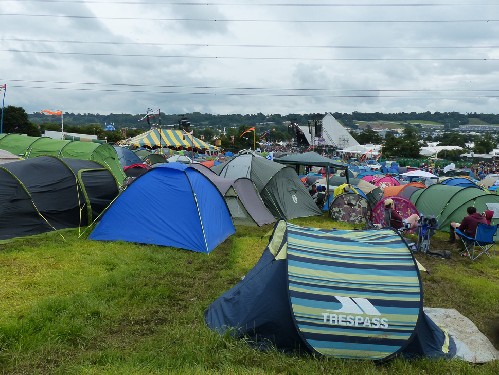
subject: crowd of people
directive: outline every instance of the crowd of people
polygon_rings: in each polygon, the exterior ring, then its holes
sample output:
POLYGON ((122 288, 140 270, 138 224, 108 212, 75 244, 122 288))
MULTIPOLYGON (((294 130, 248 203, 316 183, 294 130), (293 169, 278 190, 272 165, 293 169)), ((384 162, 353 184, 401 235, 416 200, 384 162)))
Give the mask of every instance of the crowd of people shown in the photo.
POLYGON ((499 169, 495 161, 492 161, 488 162, 481 162, 477 164, 472 165, 470 169, 474 173, 477 178, 482 179, 486 176, 490 174, 494 174, 499 173, 499 169))

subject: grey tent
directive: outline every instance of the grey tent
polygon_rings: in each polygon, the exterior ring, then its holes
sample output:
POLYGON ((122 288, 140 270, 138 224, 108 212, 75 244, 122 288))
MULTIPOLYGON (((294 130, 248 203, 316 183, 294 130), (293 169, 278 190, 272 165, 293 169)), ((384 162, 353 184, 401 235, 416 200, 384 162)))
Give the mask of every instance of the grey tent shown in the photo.
POLYGON ((216 172, 222 177, 234 179, 244 177, 251 179, 257 188, 262 199, 266 206, 272 213, 275 217, 288 219, 318 215, 323 214, 317 206, 301 181, 293 168, 279 163, 274 162, 253 154, 246 154, 237 156, 226 163, 212 168, 216 172))
POLYGON ((235 179, 230 179, 219 176, 209 168, 201 164, 193 163, 190 166, 196 169, 212 181, 223 196, 226 202, 233 220, 234 224, 255 224, 259 226, 275 222, 275 218, 264 204, 253 182, 249 179, 244 177, 235 179))

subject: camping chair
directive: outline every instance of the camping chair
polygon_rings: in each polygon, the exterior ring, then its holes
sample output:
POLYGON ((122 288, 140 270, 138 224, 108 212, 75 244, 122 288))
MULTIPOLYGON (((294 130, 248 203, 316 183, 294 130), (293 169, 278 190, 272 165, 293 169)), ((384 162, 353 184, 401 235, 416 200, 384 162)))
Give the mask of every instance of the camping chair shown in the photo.
MULTIPOLYGON (((431 238, 437 229, 438 228, 438 224, 437 220, 433 217, 426 217, 422 214, 418 222, 418 232, 417 251, 427 254, 434 254, 430 250, 430 246, 431 238)), ((439 253, 434 255, 440 255, 439 253)))
POLYGON ((315 201, 317 206, 321 209, 323 208, 326 200, 326 194, 324 193, 318 193, 315 201))
POLYGON ((397 232, 401 234, 405 233, 409 228, 403 223, 404 225, 401 227, 397 229, 391 226, 391 211, 389 210, 385 210, 384 213, 384 218, 383 223, 381 226, 381 228, 387 228, 392 229, 397 232))
POLYGON ((495 254, 495 244, 494 237, 497 232, 499 225, 490 225, 479 223, 476 230, 476 234, 474 238, 469 236, 461 231, 456 227, 455 232, 460 237, 464 245, 465 249, 460 255, 469 256, 472 261, 476 259, 483 254, 490 256, 490 250, 493 249, 495 254))

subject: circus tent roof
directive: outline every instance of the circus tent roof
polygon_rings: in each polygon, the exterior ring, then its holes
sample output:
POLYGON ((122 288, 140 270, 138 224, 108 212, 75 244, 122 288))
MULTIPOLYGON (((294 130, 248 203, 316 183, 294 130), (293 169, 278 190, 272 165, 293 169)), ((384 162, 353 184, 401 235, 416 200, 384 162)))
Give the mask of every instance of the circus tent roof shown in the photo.
POLYGON ((207 149, 214 150, 218 148, 209 144, 181 130, 171 130, 155 128, 130 139, 127 143, 132 146, 139 147, 147 147, 152 148, 161 147, 188 148, 207 149))

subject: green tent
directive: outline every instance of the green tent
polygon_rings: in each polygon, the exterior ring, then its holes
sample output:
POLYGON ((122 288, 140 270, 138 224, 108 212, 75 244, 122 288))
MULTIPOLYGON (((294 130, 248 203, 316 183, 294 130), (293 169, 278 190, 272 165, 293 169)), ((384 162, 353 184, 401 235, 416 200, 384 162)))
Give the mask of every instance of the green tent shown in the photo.
POLYGON ((48 155, 60 157, 61 153, 61 149, 71 141, 63 141, 45 137, 42 137, 37 139, 32 143, 27 151, 26 158, 34 158, 40 156, 44 156, 48 155))
POLYGON ((26 153, 34 142, 40 138, 38 137, 31 137, 19 134, 2 134, 2 136, 0 139, 0 148, 8 151, 14 154, 22 157, 26 157, 26 153))
MULTIPOLYGON (((434 216, 438 221, 440 230, 449 232, 449 226, 451 222, 460 222, 467 214, 466 208, 470 206, 476 207, 478 212, 482 212, 488 209, 487 203, 499 203, 499 196, 477 188, 469 187, 452 186, 441 184, 434 184, 425 189, 418 190, 411 195, 410 199, 414 204, 420 213, 427 217, 434 216)), ((493 224, 499 223, 494 221, 498 219, 493 219, 493 224)))
POLYGON ((45 137, 33 137, 17 134, 5 134, 0 139, 0 149, 6 150, 16 155, 19 155, 25 158, 34 158, 42 155, 95 161, 109 169, 116 179, 119 185, 122 185, 126 177, 120 164, 119 159, 114 147, 106 143, 102 144, 100 143, 76 141, 64 140, 57 140, 45 137))
POLYGON ((163 149, 164 153, 160 154, 156 153, 152 153, 151 151, 145 149, 141 149, 139 150, 134 150, 134 153, 144 162, 146 162, 150 164, 165 163, 166 161, 166 156, 169 155, 171 150, 167 149, 163 149))
POLYGON ((143 160, 144 160, 145 156, 146 157, 153 153, 150 150, 146 149, 138 149, 133 151, 137 156, 143 160))

